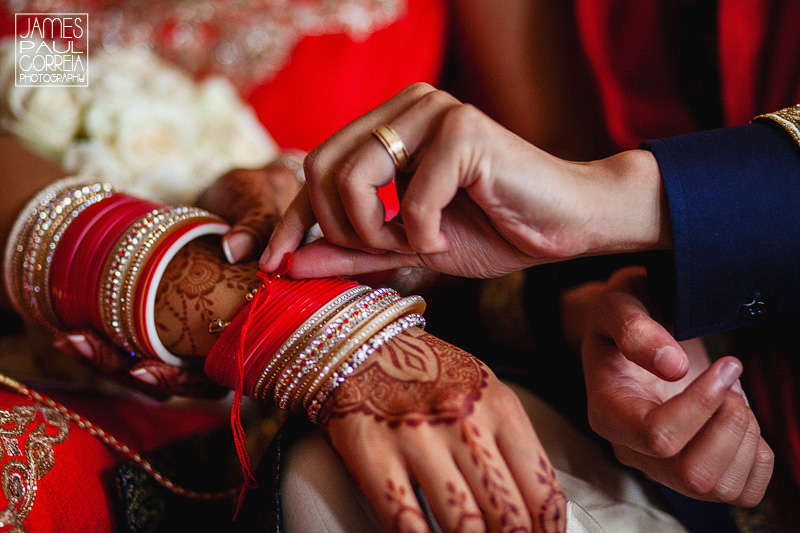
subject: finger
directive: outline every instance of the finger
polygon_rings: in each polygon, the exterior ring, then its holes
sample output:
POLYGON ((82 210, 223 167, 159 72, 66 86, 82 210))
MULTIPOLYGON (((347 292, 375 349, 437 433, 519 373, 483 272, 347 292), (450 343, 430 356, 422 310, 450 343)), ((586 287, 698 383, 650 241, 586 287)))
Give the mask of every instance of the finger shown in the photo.
MULTIPOLYGON (((751 472, 755 464, 758 445, 761 439, 759 426, 751 410, 746 409, 748 421, 747 428, 743 438, 739 445, 733 458, 725 471, 720 477, 713 491, 713 495, 720 501, 730 503, 739 499, 743 492, 751 472)), ((742 399, 737 400, 743 404, 742 399)))
POLYGON ((359 456, 356 464, 347 464, 351 474, 387 531, 420 532, 429 531, 423 512, 415 495, 407 471, 396 456, 379 458, 373 453, 359 456))
POLYGON ((307 186, 304 186, 292 202, 281 220, 275 227, 268 244, 259 261, 259 267, 262 271, 271 272, 278 268, 282 259, 287 252, 294 252, 301 244, 306 232, 317 222, 309 198, 307 186))
MULTIPOLYGON (((338 245, 355 248, 367 246, 360 238, 351 224, 337 190, 335 176, 341 169, 346 174, 349 164, 345 163, 352 152, 365 143, 377 143, 372 137, 371 132, 380 125, 389 123, 398 115, 423 96, 437 91, 427 84, 416 84, 407 88, 377 108, 350 123, 309 154, 306 158, 304 166, 311 204, 322 229, 327 238, 338 245)), ((374 211, 377 198, 368 207, 374 211)))
POLYGON ((413 255, 390 252, 383 254, 375 254, 353 249, 339 247, 330 243, 323 238, 306 245, 301 248, 295 253, 292 267, 288 274, 297 279, 317 277, 342 276, 349 276, 363 273, 384 271, 406 266, 421 266, 421 261, 418 255, 413 255))
POLYGON ((741 460, 747 460, 747 456, 754 456, 756 440, 744 440, 750 421, 750 410, 746 407, 738 394, 729 391, 720 407, 680 454, 677 464, 680 480, 685 492, 696 497, 718 501, 730 501, 739 495, 752 461, 745 464, 737 465, 733 462, 737 455, 742 452, 741 460), (729 469, 744 470, 739 477, 738 491, 736 487, 736 473, 723 481, 723 476, 729 469), (729 498, 724 496, 723 491, 734 492, 729 498), (730 482, 729 486, 722 485, 721 481, 730 482))
POLYGON ((756 451, 754 463, 741 494, 734 504, 746 507, 752 507, 758 504, 763 498, 772 475, 774 464, 774 454, 770 447, 763 438, 759 438, 756 451))
MULTIPOLYGON (((364 244, 373 248, 400 251, 409 249, 401 225, 383 221, 385 217, 384 207, 377 194, 378 188, 391 182, 397 171, 386 147, 373 136, 349 155, 335 175, 337 189, 350 222, 364 244)), ((387 124, 395 131, 408 151, 416 159, 420 158, 421 148, 434 133, 448 110, 462 105, 457 99, 442 91, 433 91, 420 98, 387 124)))
POLYGON ((619 397, 619 391, 612 391, 613 396, 607 402, 603 402, 600 431, 611 436, 612 442, 624 445, 647 455, 663 458, 676 456, 715 413, 724 400, 728 389, 736 382, 742 371, 741 363, 733 357, 726 357, 717 361, 683 391, 660 405, 656 401, 633 395, 629 397, 619 397))
POLYGON ((227 260, 230 264, 234 264, 244 260, 250 257, 263 247, 258 245, 262 240, 259 234, 254 232, 250 227, 243 225, 233 227, 222 239, 222 245, 223 251, 227 260))
POLYGON ((444 448, 433 450, 428 446, 408 446, 407 461, 415 479, 424 493, 435 517, 444 531, 475 532, 486 531, 486 524, 474 497, 461 472, 456 466, 448 450, 444 448))
POLYGON ((689 369, 688 357, 678 343, 667 330, 652 318, 641 297, 628 288, 606 291, 601 298, 599 307, 603 311, 597 314, 596 331, 600 334, 612 339, 621 352, 631 361, 662 378, 671 381, 677 380, 683 377, 689 369))
POLYGON ((65 334, 59 334, 54 341, 60 346, 71 350, 73 354, 78 354, 83 360, 92 365, 95 369, 104 374, 113 374, 121 371, 126 372, 134 363, 134 359, 128 354, 90 329, 82 329, 65 334))
POLYGON ((228 390, 212 381, 204 374, 200 368, 178 367, 170 365, 161 361, 147 359, 138 363, 130 370, 129 374, 140 382, 151 388, 159 394, 192 397, 216 398, 227 394, 228 390))
POLYGON ((481 510, 491 531, 532 531, 531 516, 514 478, 504 460, 493 439, 482 429, 467 419, 461 422, 461 440, 463 445, 453 449, 453 455, 481 510))
POLYGON ((480 173, 480 169, 470 166, 482 159, 471 152, 464 152, 475 142, 461 142, 476 134, 474 125, 484 122, 484 116, 470 105, 449 106, 441 118, 441 124, 419 161, 418 166, 402 197, 400 212, 410 245, 413 250, 422 253, 444 252, 449 249, 450 243, 441 228, 442 212, 453 200, 460 187, 468 188, 480 173))
POLYGON ((534 524, 541 531, 563 532, 566 526, 566 499, 552 467, 530 423, 524 425, 520 424, 517 430, 513 424, 503 427, 497 438, 498 447, 506 461, 522 494, 534 524))

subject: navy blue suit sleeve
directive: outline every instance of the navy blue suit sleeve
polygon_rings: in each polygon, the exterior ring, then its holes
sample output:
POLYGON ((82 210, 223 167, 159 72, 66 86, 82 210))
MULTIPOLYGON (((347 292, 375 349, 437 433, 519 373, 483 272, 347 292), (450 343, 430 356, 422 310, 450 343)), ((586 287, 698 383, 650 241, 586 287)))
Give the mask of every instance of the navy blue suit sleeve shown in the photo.
POLYGON ((650 284, 657 293, 670 296, 667 314, 672 316, 677 339, 686 339, 747 325, 779 322, 800 316, 800 156, 797 144, 779 127, 766 121, 742 126, 702 132, 644 143, 641 148, 650 150, 657 159, 665 187, 671 220, 673 245, 672 261, 649 269, 650 284))

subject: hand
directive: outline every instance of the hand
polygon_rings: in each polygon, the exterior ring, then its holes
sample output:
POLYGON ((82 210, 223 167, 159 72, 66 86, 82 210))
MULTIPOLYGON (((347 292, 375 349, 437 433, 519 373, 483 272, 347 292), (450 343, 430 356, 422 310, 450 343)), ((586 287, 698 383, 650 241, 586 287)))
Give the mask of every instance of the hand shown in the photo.
POLYGON ((428 531, 426 523, 412 488, 415 483, 425 494, 435 516, 444 531, 514 531, 563 532, 565 527, 565 499, 552 467, 516 395, 475 358, 463 351, 419 330, 412 329, 385 346, 365 363, 334 392, 322 411, 320 421, 358 486, 370 502, 386 529, 392 531, 428 531))
POLYGON ((228 260, 231 264, 254 258, 257 251, 263 250, 268 238, 277 222, 302 186, 294 172, 282 164, 279 160, 261 169, 235 169, 222 176, 203 193, 197 202, 199 206, 226 219, 233 226, 223 238, 223 249, 228 260))
POLYGON ((727 502, 742 506, 754 506, 762 499, 772 472, 774 456, 770 448, 761 436, 759 426, 744 397, 738 378, 742 371, 742 364, 734 357, 725 357, 710 365, 700 342, 692 341, 680 345, 651 316, 646 306, 645 273, 640 267, 620 270, 610 279, 597 311, 597 317, 585 336, 582 353, 587 388, 589 421, 593 429, 613 445, 617 458, 623 463, 641 470, 649 477, 683 494, 703 500, 727 502), (655 372, 674 382, 664 381, 651 372, 655 372))
POLYGON ((197 366, 178 367, 153 359, 138 360, 131 357, 125 352, 90 329, 57 334, 53 344, 56 348, 88 364, 102 374, 127 387, 131 387, 157 399, 164 400, 172 396, 201 397, 216 398, 225 395, 228 391, 205 376, 201 365, 197 366))
POLYGON ((668 246, 669 236, 658 169, 652 154, 636 150, 590 164, 567 162, 543 152, 498 125, 475 108, 425 84, 415 84, 341 130, 305 158, 307 186, 291 205, 262 257, 261 269, 274 270, 285 252, 297 249, 306 230, 318 220, 327 241, 316 242, 298 251, 291 274, 296 277, 350 274, 405 266, 422 266, 447 273, 471 277, 492 277, 536 264, 575 256, 668 246), (391 124, 411 154, 411 163, 397 178, 402 195, 400 207, 401 221, 384 221, 384 209, 375 191, 396 177, 395 168, 386 150, 370 133, 381 124, 391 124))

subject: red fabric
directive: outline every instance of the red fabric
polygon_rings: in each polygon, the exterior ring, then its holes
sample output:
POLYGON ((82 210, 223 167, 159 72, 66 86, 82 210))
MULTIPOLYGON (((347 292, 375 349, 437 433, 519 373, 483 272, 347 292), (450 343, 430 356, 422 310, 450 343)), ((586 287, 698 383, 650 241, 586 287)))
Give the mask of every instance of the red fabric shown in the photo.
MULTIPOLYGON (((643 140, 678 135, 696 130, 697 126, 683 99, 677 78, 680 74, 680 65, 670 66, 662 11, 668 0, 642 2, 637 0, 574 0, 576 18, 582 44, 597 82, 611 138, 620 149, 634 148, 643 140)), ((795 29, 800 16, 800 3, 763 0, 719 0, 718 17, 718 62, 725 127, 747 123, 753 116, 800 102, 800 33, 795 29)))
POLYGON ((402 19, 372 35, 362 42, 355 42, 346 35, 340 34, 306 37, 296 46, 289 63, 275 78, 252 91, 247 98, 261 120, 280 146, 310 150, 352 120, 372 109, 410 84, 419 81, 437 83, 444 50, 445 0, 408 0, 407 14, 402 19))
MULTIPOLYGON (((59 533, 65 531, 98 532, 113 531, 117 528, 113 510, 117 504, 112 492, 107 489, 113 485, 113 470, 120 461, 120 457, 87 431, 70 422, 68 436, 63 442, 53 445, 55 464, 39 481, 37 493, 31 510, 24 522, 27 531, 59 533)), ((94 394, 90 397, 71 394, 50 394, 56 401, 64 402, 72 409, 140 452, 156 449, 170 443, 225 424, 224 412, 203 408, 177 408, 94 394)), ((0 409, 8 410, 15 405, 33 405, 28 398, 0 388, 0 409)), ((10 460, 15 459, 6 448, 0 463, 0 469, 10 460)), ((9 502, 0 492, 0 507, 5 508, 9 502)), ((20 449, 25 453, 25 437, 17 439, 20 449)), ((26 432, 26 436, 36 425, 31 424, 26 432)), ((41 415, 37 415, 37 423, 42 423, 41 415)), ((51 429, 47 433, 51 435, 56 432, 51 429)))

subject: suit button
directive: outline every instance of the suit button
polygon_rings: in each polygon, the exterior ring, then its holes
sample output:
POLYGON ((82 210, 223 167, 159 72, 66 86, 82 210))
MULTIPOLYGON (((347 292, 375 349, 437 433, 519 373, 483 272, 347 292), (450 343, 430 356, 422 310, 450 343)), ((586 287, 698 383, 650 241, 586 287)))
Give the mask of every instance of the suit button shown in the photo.
POLYGON ((742 305, 740 309, 740 314, 743 319, 754 319, 766 316, 768 309, 767 303, 765 302, 760 293, 755 293, 752 297, 750 301, 742 305))

